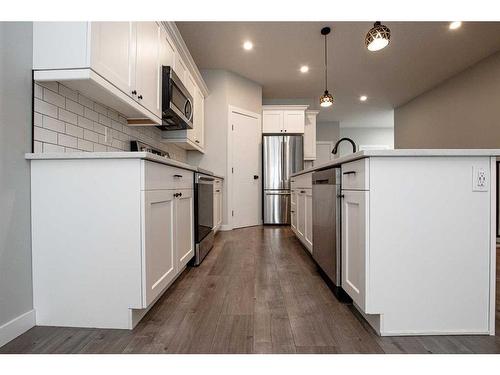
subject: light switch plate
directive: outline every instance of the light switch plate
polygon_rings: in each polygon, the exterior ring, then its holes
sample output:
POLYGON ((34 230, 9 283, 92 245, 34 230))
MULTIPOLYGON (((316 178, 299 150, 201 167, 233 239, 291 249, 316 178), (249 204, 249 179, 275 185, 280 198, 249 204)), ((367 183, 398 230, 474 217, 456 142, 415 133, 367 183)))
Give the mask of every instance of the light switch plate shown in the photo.
POLYGON ((475 191, 481 192, 482 191, 488 191, 489 189, 489 177, 488 172, 486 168, 477 166, 473 166, 473 173, 472 190, 475 191))

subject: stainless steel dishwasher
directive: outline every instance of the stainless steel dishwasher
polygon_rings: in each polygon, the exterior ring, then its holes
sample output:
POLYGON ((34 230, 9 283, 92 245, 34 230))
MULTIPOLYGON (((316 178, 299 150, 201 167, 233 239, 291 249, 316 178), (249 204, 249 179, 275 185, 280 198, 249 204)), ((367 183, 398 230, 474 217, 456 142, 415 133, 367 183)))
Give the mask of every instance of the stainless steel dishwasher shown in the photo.
POLYGON ((327 283, 338 298, 343 301, 347 301, 348 297, 341 287, 341 200, 341 179, 340 168, 332 168, 324 170, 313 172, 312 182, 313 216, 313 257, 320 269, 327 283))

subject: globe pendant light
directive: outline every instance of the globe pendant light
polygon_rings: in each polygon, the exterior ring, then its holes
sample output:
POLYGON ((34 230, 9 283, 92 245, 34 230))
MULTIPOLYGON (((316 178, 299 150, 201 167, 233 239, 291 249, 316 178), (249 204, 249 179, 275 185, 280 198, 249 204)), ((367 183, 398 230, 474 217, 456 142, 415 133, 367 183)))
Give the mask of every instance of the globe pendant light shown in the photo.
POLYGON ((365 38, 365 45, 369 51, 378 51, 386 47, 390 42, 390 29, 386 26, 381 24, 378 20, 374 25, 368 32, 365 38))
POLYGON ((330 107, 333 103, 334 99, 332 95, 328 92, 327 85, 328 85, 327 70, 327 36, 330 32, 332 30, 328 27, 324 27, 323 29, 322 27, 321 33, 325 38, 325 90, 323 94, 320 98, 320 106, 323 107, 330 107))

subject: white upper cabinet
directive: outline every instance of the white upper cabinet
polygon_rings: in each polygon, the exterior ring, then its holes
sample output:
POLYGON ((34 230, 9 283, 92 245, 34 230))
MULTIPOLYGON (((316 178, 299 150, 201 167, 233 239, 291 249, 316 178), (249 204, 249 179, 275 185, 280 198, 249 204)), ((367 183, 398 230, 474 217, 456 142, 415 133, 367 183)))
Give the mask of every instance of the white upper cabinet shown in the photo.
POLYGON ((136 27, 137 42, 136 51, 136 84, 137 98, 138 102, 156 115, 161 118, 161 109, 160 98, 158 90, 158 86, 160 81, 159 59, 160 45, 160 26, 154 22, 137 22, 136 27))
POLYGON ((305 112, 302 110, 295 111, 294 109, 289 111, 284 111, 284 123, 283 128, 285 133, 304 133, 305 119, 305 112))
POLYGON ((262 123, 263 133, 266 134, 288 133, 293 134, 303 134, 305 126, 305 111, 308 106, 299 106, 295 105, 291 106, 281 106, 267 105, 263 107, 262 123))
POLYGON ((203 95, 199 89, 195 88, 194 101, 194 110, 195 116, 194 114, 193 129, 193 136, 194 142, 202 148, 204 147, 204 99, 203 95))
POLYGON ((93 22, 91 29, 91 65, 94 70, 124 92, 131 95, 135 87, 136 39, 136 24, 132 22, 93 22))
MULTIPOLYGON (((161 123, 161 102, 162 85, 161 65, 171 66, 195 98, 196 90, 201 91, 203 100, 208 94, 208 90, 186 47, 178 30, 174 23, 170 22, 159 23, 155 22, 33 22, 33 65, 35 81, 62 81, 66 86, 119 112, 131 120, 128 125, 156 125, 161 123)), ((196 141, 193 134, 192 143, 196 141)))
POLYGON ((319 111, 314 111, 308 110, 305 112, 306 118, 305 116, 304 139, 304 160, 316 160, 316 117, 319 111))
POLYGON ((263 133, 278 133, 283 132, 283 111, 270 110, 268 111, 264 110, 262 119, 263 133))

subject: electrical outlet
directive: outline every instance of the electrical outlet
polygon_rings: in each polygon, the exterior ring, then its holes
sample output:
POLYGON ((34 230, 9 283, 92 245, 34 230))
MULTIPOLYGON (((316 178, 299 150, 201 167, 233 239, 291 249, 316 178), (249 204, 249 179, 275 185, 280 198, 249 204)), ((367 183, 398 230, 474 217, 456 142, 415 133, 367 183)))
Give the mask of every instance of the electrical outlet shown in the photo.
POLYGON ((489 187, 488 174, 486 169, 482 167, 474 166, 473 169, 473 183, 472 190, 475 191, 488 191, 489 187))

